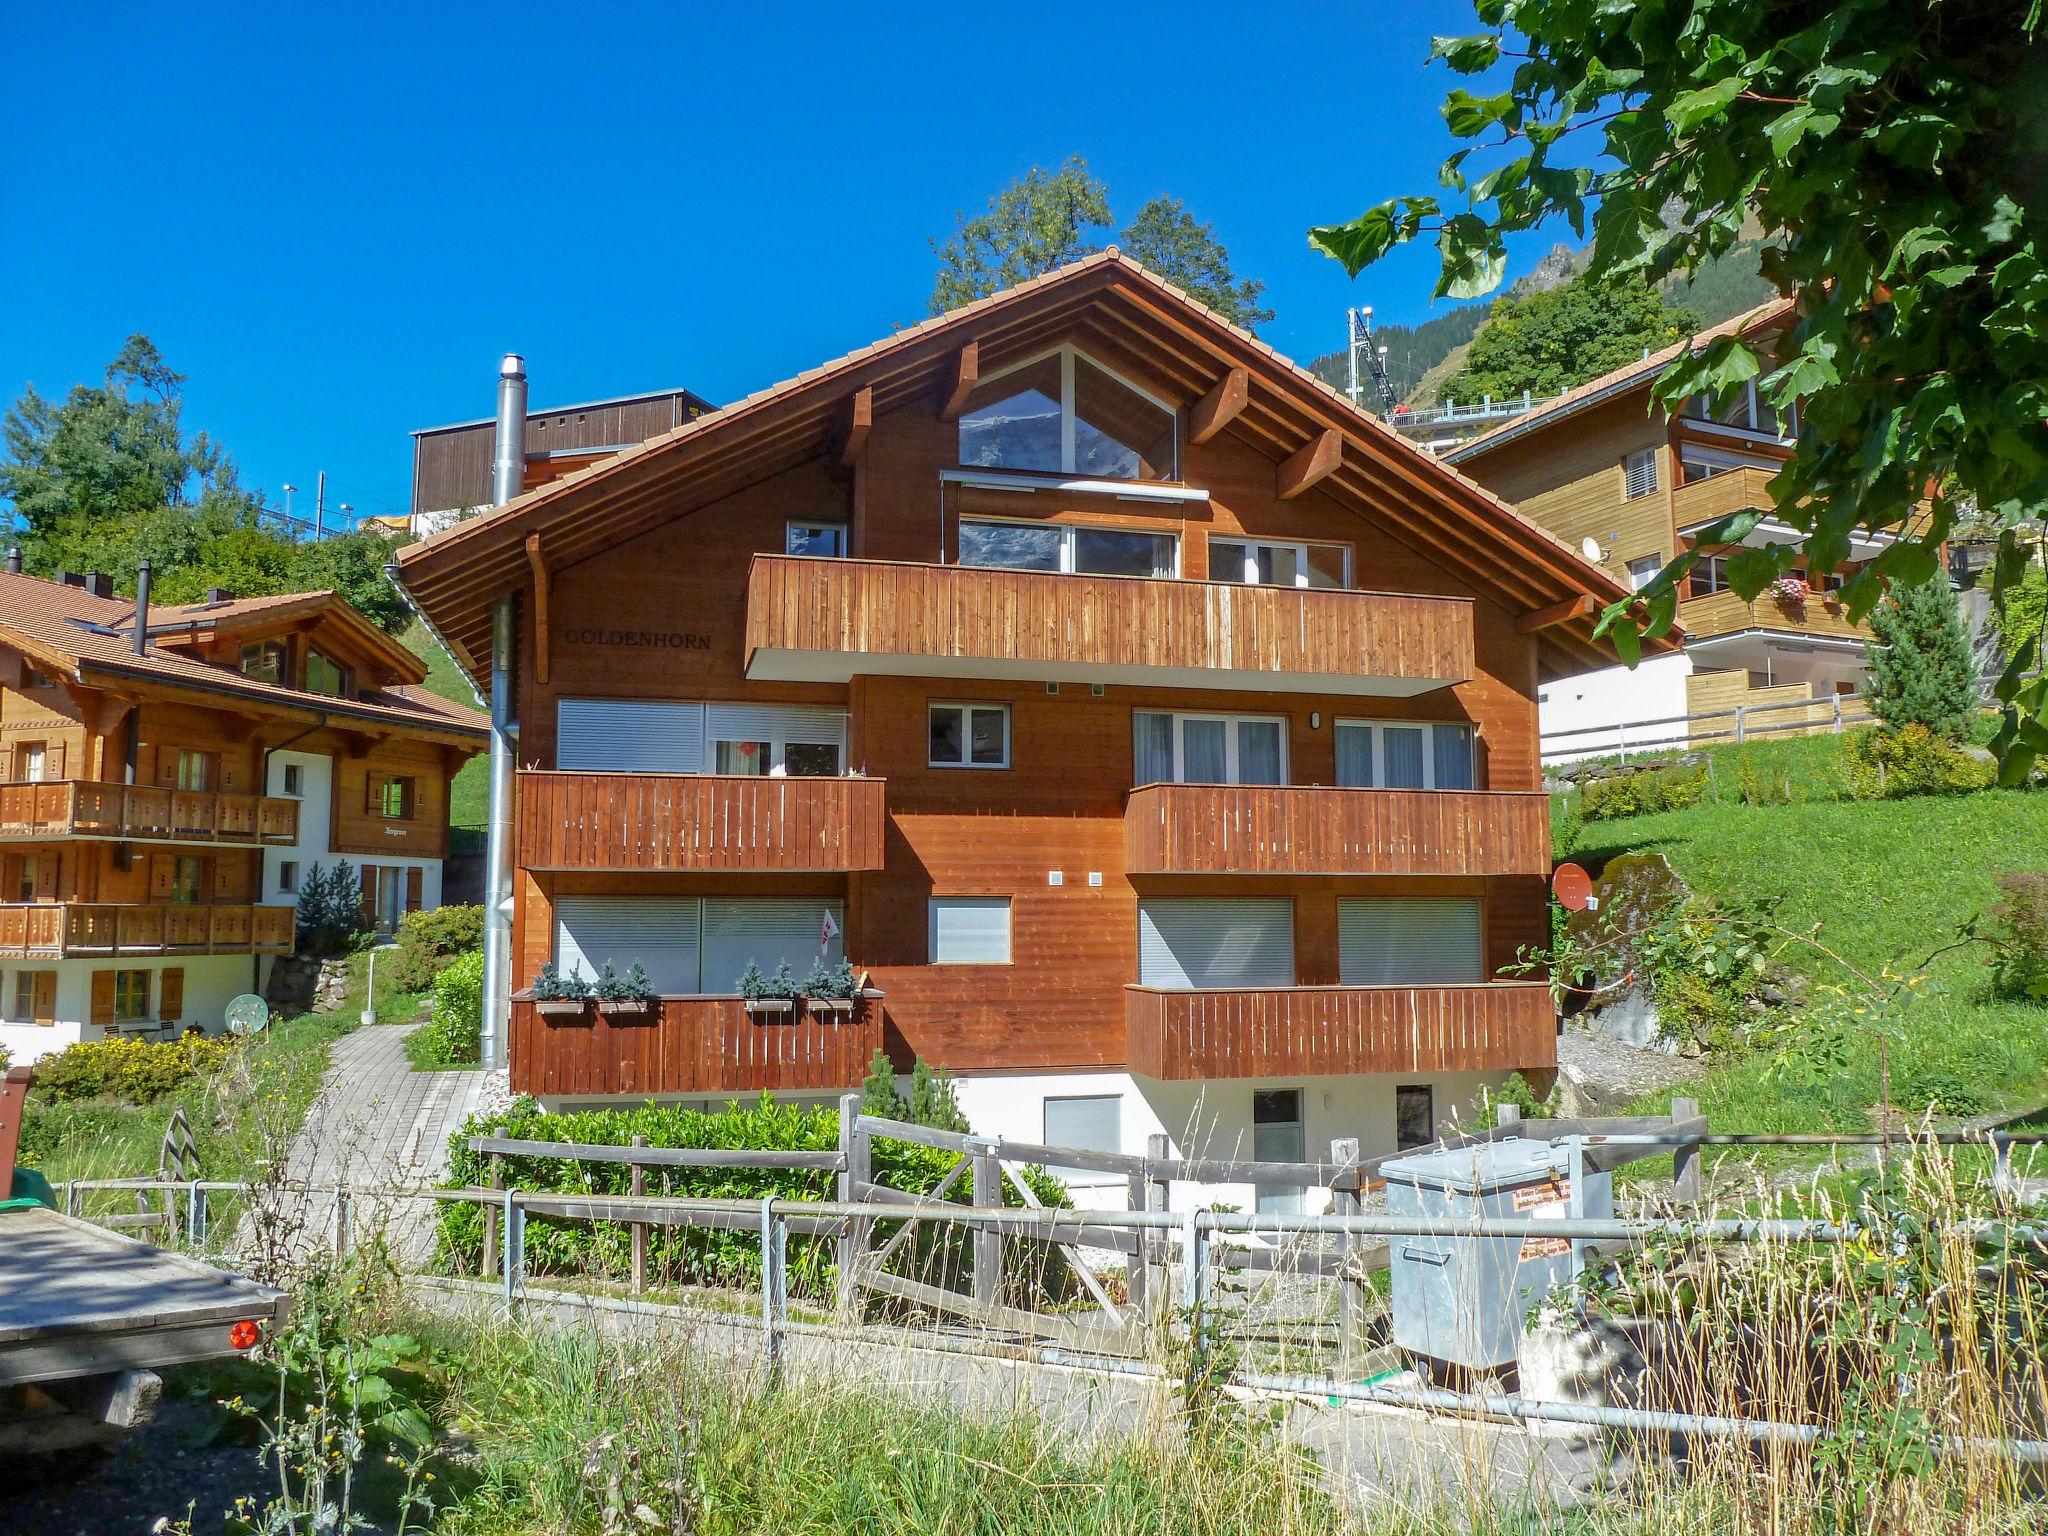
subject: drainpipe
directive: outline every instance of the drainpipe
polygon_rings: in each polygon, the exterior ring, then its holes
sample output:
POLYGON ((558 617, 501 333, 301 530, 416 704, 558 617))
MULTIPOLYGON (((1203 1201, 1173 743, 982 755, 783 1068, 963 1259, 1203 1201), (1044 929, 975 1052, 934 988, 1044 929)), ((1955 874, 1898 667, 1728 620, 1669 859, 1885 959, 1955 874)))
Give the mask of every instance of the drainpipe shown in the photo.
MULTIPOLYGON (((516 595, 508 592, 493 603, 490 690, 489 820, 487 830, 485 909, 485 982, 480 1055, 484 1066, 495 1067, 506 1065, 513 919, 512 858, 512 822, 518 724, 516 717, 516 595)), ((523 491, 528 381, 520 355, 508 353, 501 362, 494 443, 493 504, 501 507, 523 491)))

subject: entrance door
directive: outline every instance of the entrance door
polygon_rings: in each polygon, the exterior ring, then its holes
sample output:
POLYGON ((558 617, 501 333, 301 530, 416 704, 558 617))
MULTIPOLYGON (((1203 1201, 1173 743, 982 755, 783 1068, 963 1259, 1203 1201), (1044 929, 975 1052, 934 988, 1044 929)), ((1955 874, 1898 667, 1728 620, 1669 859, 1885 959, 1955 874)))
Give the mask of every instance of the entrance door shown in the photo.
MULTIPOLYGON (((1303 1120, 1303 1095, 1300 1089, 1255 1090, 1252 1107, 1252 1157, 1257 1162, 1305 1162, 1305 1130, 1303 1120)), ((1296 1186, 1260 1186, 1257 1192, 1257 1209, 1263 1213, 1295 1214, 1302 1208, 1301 1189, 1296 1186)))

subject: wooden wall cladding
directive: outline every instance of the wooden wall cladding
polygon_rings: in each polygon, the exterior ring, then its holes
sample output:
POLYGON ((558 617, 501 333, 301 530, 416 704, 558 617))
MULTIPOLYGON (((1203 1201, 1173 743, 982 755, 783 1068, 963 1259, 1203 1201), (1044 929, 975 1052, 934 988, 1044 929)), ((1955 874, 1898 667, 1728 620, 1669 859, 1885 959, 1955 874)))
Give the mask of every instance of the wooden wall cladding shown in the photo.
POLYGON ((375 746, 367 756, 350 756, 339 750, 334 759, 331 846, 336 853, 403 858, 439 858, 445 856, 448 830, 448 761, 439 747, 388 740, 375 746), (387 818, 371 807, 371 778, 388 775, 412 777, 415 787, 410 818, 387 818))
POLYGON ((520 857, 529 868, 558 870, 731 871, 844 871, 882 868, 885 785, 878 779, 528 772, 519 775, 517 808, 520 857))
POLYGON ((738 997, 662 998, 647 1022, 621 1023, 590 1006, 578 1022, 543 1019, 529 1000, 514 1000, 510 1018, 511 1076, 513 1092, 553 1097, 655 1094, 674 1095, 846 1090, 859 1087, 881 1038, 880 1012, 873 1002, 851 1019, 815 1016, 806 1010, 773 1019, 751 1017, 738 997))

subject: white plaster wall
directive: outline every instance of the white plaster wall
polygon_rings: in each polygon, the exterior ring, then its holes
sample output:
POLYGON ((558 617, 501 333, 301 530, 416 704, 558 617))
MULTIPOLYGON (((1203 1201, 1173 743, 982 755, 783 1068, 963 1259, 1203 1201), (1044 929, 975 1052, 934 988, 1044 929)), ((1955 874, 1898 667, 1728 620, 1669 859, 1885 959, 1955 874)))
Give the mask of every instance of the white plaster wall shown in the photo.
POLYGON ((9 1021, 0 1023, 0 1045, 4 1045, 16 1065, 28 1064, 81 1040, 96 1040, 119 1032, 89 1025, 91 974, 102 969, 143 969, 152 972, 151 1000, 160 998, 161 970, 181 967, 185 972, 182 1024, 199 1026, 209 1036, 223 1033, 225 1006, 236 996, 256 989, 253 958, 245 956, 186 956, 161 959, 69 960, 6 967, 0 979, 0 1001, 11 1007, 13 978, 16 969, 53 969, 57 972, 56 1023, 47 1026, 9 1021))
MULTIPOLYGON (((1691 657, 1684 652, 1653 658, 1632 669, 1618 665, 1546 684, 1539 690, 1539 720, 1546 766, 1614 752, 1621 737, 1607 728, 1632 722, 1672 719, 1687 714, 1686 681, 1694 669, 1691 657), (1559 733, 1580 731, 1596 727, 1603 729, 1559 737, 1559 733)), ((1682 738, 1685 727, 1677 724, 1644 734, 1682 738)))
POLYGON ((283 797, 286 765, 300 768, 301 785, 297 842, 290 848, 272 847, 263 851, 263 903, 296 905, 296 894, 283 891, 279 883, 281 864, 295 861, 301 881, 314 863, 330 864, 329 837, 331 821, 332 760, 325 755, 278 750, 270 759, 265 793, 283 797))

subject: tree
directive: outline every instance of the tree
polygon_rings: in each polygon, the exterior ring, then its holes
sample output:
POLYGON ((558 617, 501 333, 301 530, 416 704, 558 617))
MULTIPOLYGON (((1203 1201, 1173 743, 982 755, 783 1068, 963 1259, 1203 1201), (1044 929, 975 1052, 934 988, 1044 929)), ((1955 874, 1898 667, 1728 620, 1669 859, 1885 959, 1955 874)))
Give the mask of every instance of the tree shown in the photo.
POLYGON ((1695 312, 1666 305, 1658 288, 1637 274, 1602 280, 1578 279, 1548 290, 1495 302, 1488 324, 1475 337, 1458 372, 1443 384, 1444 398, 1465 401, 1533 394, 1552 395, 1642 357, 1646 350, 1659 350, 1689 334, 1701 323, 1695 312))
POLYGON ((1978 703, 1976 667, 1955 596, 1944 575, 1893 591, 1869 616, 1873 642, 1869 649, 1870 682, 1867 691, 1872 712, 1893 730, 1915 723, 1951 740, 1959 740, 1967 729, 1978 703))
MULTIPOLYGON (((957 231, 943 243, 931 242, 940 262, 929 307, 937 315, 1098 252, 1113 223, 1108 187, 1075 155, 1053 173, 1036 166, 990 201, 988 212, 971 220, 961 217, 957 231)), ((1274 317, 1259 305, 1264 283, 1235 276, 1226 249, 1210 225, 1199 223, 1180 200, 1162 195, 1147 202, 1118 238, 1124 252, 1240 326, 1250 330, 1274 317)))
MULTIPOLYGON (((1463 146, 1444 163, 1439 180, 1463 206, 1432 194, 1396 197, 1347 222, 1312 229, 1311 240, 1355 273, 1398 243, 1433 234, 1442 258, 1439 293, 1467 298, 1499 284, 1508 236, 1559 218, 1593 230, 1592 272, 1694 273, 1761 228, 1764 277, 1796 306, 1791 329, 1772 344, 1721 336, 1664 372, 1655 389, 1664 406, 1755 382, 1776 407, 1801 402, 1802 430, 1789 467, 1772 481, 1776 517, 1798 531, 1797 540, 1738 552, 1728 577, 1745 599, 1798 566, 1824 573, 1843 563, 1858 526, 1899 536, 1842 590, 1852 617, 1868 615, 1886 590, 1927 581, 1961 506, 1972 502, 2002 528, 1993 597, 2023 574, 2025 554, 2015 530, 2048 500, 2048 229, 2048 190, 2037 155, 2048 121, 2039 0, 1851 0, 1810 7, 1699 0, 1683 5, 1587 5, 1581 0, 1477 0, 1483 33, 1437 39, 1431 53, 1480 85, 1448 93, 1442 116, 1463 146), (1580 138, 1598 132, 1598 169, 1580 138)), ((2007 712, 1995 745, 2006 782, 2018 782, 2048 745, 2048 678, 2026 678, 2039 646, 2023 642, 1998 690, 2007 712)), ((1599 621, 1626 661, 1637 658, 1642 634, 1668 631, 1693 554, 1682 555, 1629 603, 1615 603, 1599 621)), ((1752 510, 1700 533, 1700 548, 1739 541, 1760 518, 1752 510)))
POLYGON ((1256 279, 1236 277, 1230 266, 1228 253, 1210 225, 1198 223, 1179 200, 1161 195, 1144 204, 1120 237, 1121 250, 1241 328, 1252 330, 1274 318, 1274 312, 1258 304, 1266 285, 1256 279))

